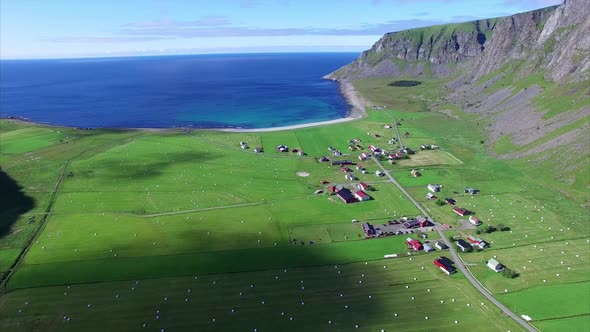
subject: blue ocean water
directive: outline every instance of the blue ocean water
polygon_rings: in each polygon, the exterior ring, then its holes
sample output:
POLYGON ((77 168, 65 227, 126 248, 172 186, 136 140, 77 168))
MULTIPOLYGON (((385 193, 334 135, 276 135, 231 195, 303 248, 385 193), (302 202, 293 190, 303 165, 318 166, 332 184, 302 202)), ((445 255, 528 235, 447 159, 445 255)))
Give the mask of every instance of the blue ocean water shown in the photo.
POLYGON ((251 128, 275 127, 341 118, 347 114, 349 107, 339 92, 337 83, 320 78, 326 74, 354 60, 358 53, 288 53, 284 54, 242 54, 163 56, 119 58, 41 60, 0 60, 0 117, 21 116, 36 122, 77 127, 129 127, 158 128, 188 126, 199 128, 226 128, 230 127, 251 128))

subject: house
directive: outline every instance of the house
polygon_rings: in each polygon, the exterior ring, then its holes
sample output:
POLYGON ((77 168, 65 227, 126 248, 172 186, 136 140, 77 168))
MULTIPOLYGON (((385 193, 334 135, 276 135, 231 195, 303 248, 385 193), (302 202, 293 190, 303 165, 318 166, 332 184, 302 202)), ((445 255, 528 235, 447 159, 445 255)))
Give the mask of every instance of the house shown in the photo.
POLYGON ((333 166, 340 166, 347 165, 349 164, 345 162, 347 161, 332 161, 331 164, 333 166))
POLYGON ((425 243, 423 246, 423 250, 428 253, 431 252, 435 251, 434 250, 428 243, 425 243))
POLYGON ((411 149, 406 147, 407 148, 402 149, 401 152, 412 155, 415 154, 415 151, 411 149))
POLYGON ((480 224, 482 223, 477 217, 473 216, 470 216, 468 220, 469 220, 470 223, 476 226, 482 225, 480 224))
POLYGON ((289 151, 288 146, 284 145, 278 145, 276 148, 277 151, 280 152, 287 152, 289 151))
POLYGON ((456 204, 456 200, 451 198, 445 198, 446 203, 450 205, 454 205, 456 204))
POLYGON ((486 265, 495 272, 499 272, 503 270, 504 268, 504 266, 498 262, 498 261, 493 258, 489 260, 488 261, 486 265))
POLYGON ((372 145, 369 145, 368 147, 372 152, 376 153, 381 152, 381 149, 372 145))
POLYGON ((348 173, 348 172, 352 172, 352 170, 350 168, 346 167, 342 167, 340 170, 343 172, 348 173))
POLYGON ((412 219, 408 220, 403 223, 403 227, 407 229, 410 229, 420 227, 420 221, 419 221, 416 219, 412 219))
POLYGON ((434 245, 436 249, 443 250, 449 248, 444 243, 440 241, 436 241, 434 245))
POLYGON ((364 169, 362 165, 356 165, 356 170, 361 171, 364 169))
POLYGON ((435 265, 448 275, 452 274, 456 272, 456 270, 452 264, 454 263, 449 259, 445 257, 439 257, 439 258, 433 261, 434 265, 435 265))
POLYGON ((396 144, 396 140, 397 139, 393 138, 389 140, 388 143, 389 145, 393 145, 396 144))
POLYGON ((429 200, 430 200, 438 198, 432 193, 430 192, 426 194, 426 198, 429 200))
POLYGON ((410 238, 407 238, 406 243, 406 244, 414 250, 417 251, 419 251, 423 249, 423 245, 422 244, 419 240, 410 238))
POLYGON ((247 149, 249 148, 247 144, 247 143, 242 141, 241 143, 240 141, 240 145, 242 149, 247 149))
POLYGON ((473 249, 473 247, 468 243, 464 240, 463 239, 459 239, 456 243, 457 243, 457 247, 462 251, 465 252, 472 251, 473 249))
POLYGON ((338 190, 336 194, 341 200, 347 204, 351 203, 356 202, 355 198, 351 191, 349 189, 345 188, 338 190))
POLYGON ((342 155, 341 151, 337 150, 336 150, 332 152, 333 156, 340 156, 342 155))
POLYGON ((354 193, 354 196, 360 201, 367 201, 371 199, 371 197, 364 192, 360 190, 354 193))
POLYGON ((328 162, 330 161, 327 157, 323 156, 320 158, 319 157, 319 162, 328 162))
POLYGON ((365 237, 373 237, 377 234, 376 233, 374 226, 367 222, 366 222, 362 224, 362 229, 365 235, 365 237))
POLYGON ((393 127, 391 125, 387 124, 385 124, 384 127, 386 129, 390 129, 393 127))
POLYGON ((378 170, 374 173, 378 176, 381 177, 385 175, 384 173, 379 170, 378 170))
POLYGON ((256 147, 253 151, 255 152, 253 153, 262 153, 263 151, 264 150, 260 147, 256 147))
POLYGON ((345 179, 351 181, 357 180, 357 178, 352 174, 350 173, 345 175, 345 179))
POLYGON ((472 244, 480 248, 480 249, 484 249, 489 246, 488 245, 488 244, 480 238, 469 235, 467 238, 468 241, 472 244))
POLYGON ((420 177, 421 175, 422 174, 418 171, 414 169, 412 169, 410 173, 412 177, 420 177))
POLYGON ((357 186, 359 190, 368 191, 369 187, 369 185, 364 182, 360 182, 357 186))
POLYGON ((464 189, 464 193, 475 195, 473 194, 477 194, 481 191, 478 189, 468 187, 464 189))
POLYGON ((362 161, 366 160, 371 156, 368 153, 364 152, 362 153, 360 154, 362 155, 359 155, 358 159, 362 161))
POLYGON ((418 223, 420 227, 427 227, 431 225, 430 221, 424 217, 423 217, 419 215, 415 219, 418 223))
POLYGON ((303 150, 298 150, 297 153, 298 156, 304 156, 305 154, 303 150))
POLYGON ((471 212, 463 208, 457 207, 453 207, 453 212, 457 213, 460 216, 470 215, 471 213, 471 212))
POLYGON ((427 187, 428 190, 432 192, 440 192, 442 185, 438 184, 428 184, 427 187))

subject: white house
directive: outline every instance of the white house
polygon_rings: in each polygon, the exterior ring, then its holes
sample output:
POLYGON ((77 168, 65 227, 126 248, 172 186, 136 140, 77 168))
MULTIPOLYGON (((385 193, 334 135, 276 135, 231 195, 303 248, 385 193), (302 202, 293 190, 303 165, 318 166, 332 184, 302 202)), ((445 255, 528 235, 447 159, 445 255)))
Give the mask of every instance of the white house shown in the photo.
POLYGON ((487 265, 489 268, 496 272, 499 272, 503 270, 504 268, 505 267, 496 260, 492 258, 493 259, 488 260, 487 265))
POLYGON ((469 218, 469 222, 475 226, 477 226, 481 225, 481 221, 476 217, 474 216, 470 216, 469 218))
POLYGON ((428 184, 427 188, 432 192, 439 192, 441 190, 442 186, 439 184, 428 184))

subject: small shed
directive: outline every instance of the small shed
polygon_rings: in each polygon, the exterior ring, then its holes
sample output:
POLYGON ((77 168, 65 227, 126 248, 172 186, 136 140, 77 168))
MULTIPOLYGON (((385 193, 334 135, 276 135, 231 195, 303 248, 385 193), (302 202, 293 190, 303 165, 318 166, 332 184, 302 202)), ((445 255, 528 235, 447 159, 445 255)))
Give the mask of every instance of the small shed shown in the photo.
POLYGON ((477 194, 481 191, 479 189, 467 187, 464 189, 464 193, 470 194, 475 195, 473 194, 477 194))

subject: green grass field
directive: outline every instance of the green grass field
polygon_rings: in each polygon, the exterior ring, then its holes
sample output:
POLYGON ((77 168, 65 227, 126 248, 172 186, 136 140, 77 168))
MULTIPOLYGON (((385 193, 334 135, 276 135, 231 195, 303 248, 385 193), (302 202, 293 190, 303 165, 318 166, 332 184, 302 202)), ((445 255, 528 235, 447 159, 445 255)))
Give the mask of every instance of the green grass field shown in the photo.
POLYGON ((445 185, 438 198, 452 197, 482 220, 483 226, 505 224, 511 231, 479 235, 492 246, 484 251, 461 255, 471 271, 484 286, 518 314, 531 315, 534 326, 544 331, 586 329, 590 308, 575 303, 589 303, 590 250, 585 202, 583 177, 572 186, 552 182, 545 172, 519 161, 496 160, 488 155, 479 124, 471 115, 457 120, 442 114, 427 112, 427 105, 443 93, 438 80, 426 80, 419 86, 410 88, 388 87, 389 80, 362 80, 354 83, 367 100, 392 107, 384 111, 370 111, 364 119, 340 124, 276 132, 248 133, 91 130, 52 128, 0 120, 0 165, 4 181, 12 188, 1 193, 3 205, 0 232, 0 275, 11 273, 0 297, 0 330, 78 331, 83 330, 139 330, 143 328, 174 330, 230 330, 243 329, 263 331, 328 330, 403 330, 444 331, 460 329, 515 331, 522 329, 487 301, 459 274, 447 277, 431 263, 440 253, 408 255, 404 236, 365 240, 359 223, 351 223, 352 218, 378 225, 391 219, 419 214, 415 206, 392 184, 374 174, 378 166, 371 160, 360 162, 369 174, 353 171, 358 180, 348 181, 340 169, 318 161, 333 146, 345 154, 337 159, 353 160, 371 144, 393 150, 388 141, 396 132, 383 126, 399 120, 401 133, 410 133, 404 144, 418 151, 421 144, 437 144, 441 150, 421 152, 386 169, 439 221, 455 227, 447 234, 470 235, 476 231, 459 229, 458 216, 447 207, 425 199, 429 182, 445 185), (342 184, 352 188, 362 180, 373 186, 372 200, 347 205, 326 191, 330 185, 342 184), (509 280, 487 269, 483 263, 493 256, 521 275, 509 280), (306 156, 274 151, 279 143, 306 151, 306 156), (348 151, 349 139, 359 138, 362 150, 348 151), (462 193, 465 187, 477 187, 482 193, 474 196, 462 193), (29 249, 16 267, 11 268, 25 247, 29 249), (423 174, 415 179, 409 173, 414 167, 423 174), (247 141, 251 149, 240 149, 240 141, 247 141), (401 257, 387 260, 382 256, 395 253, 401 257), (264 153, 254 154, 253 147, 264 147, 264 153))

